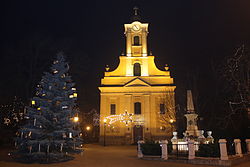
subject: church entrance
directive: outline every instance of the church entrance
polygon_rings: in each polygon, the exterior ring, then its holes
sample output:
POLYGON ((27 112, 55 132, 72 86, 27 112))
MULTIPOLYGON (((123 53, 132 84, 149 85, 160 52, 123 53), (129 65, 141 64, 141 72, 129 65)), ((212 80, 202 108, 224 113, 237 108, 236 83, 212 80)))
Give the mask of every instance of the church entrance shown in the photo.
POLYGON ((137 143, 138 140, 143 140, 143 126, 139 125, 135 125, 133 129, 133 133, 134 143, 137 143))

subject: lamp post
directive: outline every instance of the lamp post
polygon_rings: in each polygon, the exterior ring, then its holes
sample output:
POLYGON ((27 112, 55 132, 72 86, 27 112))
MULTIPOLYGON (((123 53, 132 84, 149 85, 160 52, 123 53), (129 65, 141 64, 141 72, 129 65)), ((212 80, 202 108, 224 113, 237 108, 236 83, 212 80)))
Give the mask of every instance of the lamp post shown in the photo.
POLYGON ((90 131, 91 127, 89 126, 87 126, 86 129, 88 131, 90 131))
POLYGON ((91 142, 92 137, 90 132, 91 128, 90 126, 86 126, 85 129, 85 135, 86 141, 87 143, 91 142))
POLYGON ((106 146, 106 125, 107 119, 105 117, 103 121, 104 123, 104 139, 103 146, 106 146))

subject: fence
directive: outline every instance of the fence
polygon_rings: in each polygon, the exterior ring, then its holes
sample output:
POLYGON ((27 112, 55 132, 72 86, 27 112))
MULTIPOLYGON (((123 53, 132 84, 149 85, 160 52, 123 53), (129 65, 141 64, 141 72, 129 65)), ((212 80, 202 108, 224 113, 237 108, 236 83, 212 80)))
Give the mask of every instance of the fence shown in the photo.
POLYGON ((172 148, 171 151, 167 151, 169 152, 169 156, 173 157, 177 159, 187 159, 188 155, 188 144, 185 142, 181 143, 175 144, 169 144, 169 147, 167 148, 172 148))
MULTIPOLYGON (((195 159, 196 153, 199 149, 199 147, 203 147, 196 142, 192 140, 186 142, 168 145, 168 140, 164 140, 160 142, 161 148, 161 158, 165 160, 168 159, 169 156, 172 157, 179 159, 185 158, 186 159, 195 159), (172 149, 173 150, 169 150, 167 149, 172 149), (171 147, 168 146, 173 146, 171 147)), ((243 156, 243 153, 246 154, 250 154, 250 139, 246 139, 242 144, 240 139, 236 139, 235 138, 233 142, 227 142, 226 139, 220 139, 218 143, 220 144, 218 145, 214 145, 214 147, 218 147, 219 145, 219 151, 218 155, 220 158, 220 160, 227 160, 229 159, 229 155, 235 155, 241 157, 243 156)), ((142 158, 144 156, 142 152, 141 145, 141 144, 145 142, 142 141, 138 141, 138 158, 142 158)), ((215 153, 213 154, 217 154, 215 149, 214 148, 215 153)), ((202 154, 198 154, 199 157, 202 154)))

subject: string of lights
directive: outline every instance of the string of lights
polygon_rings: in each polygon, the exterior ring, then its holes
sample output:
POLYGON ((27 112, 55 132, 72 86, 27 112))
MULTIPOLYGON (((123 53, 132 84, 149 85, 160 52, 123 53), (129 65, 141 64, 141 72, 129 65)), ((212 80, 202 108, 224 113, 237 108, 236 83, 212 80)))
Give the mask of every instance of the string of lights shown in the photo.
POLYGON ((133 122, 133 114, 129 114, 126 110, 124 114, 115 115, 111 115, 104 118, 110 121, 108 121, 110 125, 111 124, 112 124, 118 121, 122 122, 126 124, 127 127, 129 123, 133 122))

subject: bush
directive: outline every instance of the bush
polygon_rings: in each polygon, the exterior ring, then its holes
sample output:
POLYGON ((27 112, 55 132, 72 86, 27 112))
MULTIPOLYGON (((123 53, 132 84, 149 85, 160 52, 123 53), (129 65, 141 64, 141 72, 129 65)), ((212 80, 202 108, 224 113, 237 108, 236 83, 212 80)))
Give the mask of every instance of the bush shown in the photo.
POLYGON ((220 155, 219 147, 218 143, 213 143, 215 144, 203 144, 199 145, 199 151, 197 152, 197 156, 204 157, 219 157, 220 155))
POLYGON ((235 143, 231 140, 229 139, 227 143, 227 147, 228 155, 235 155, 236 154, 235 149, 235 143))
POLYGON ((241 140, 242 141, 241 144, 242 153, 245 154, 247 153, 247 145, 245 141, 241 140))
POLYGON ((141 149, 143 154, 146 155, 155 155, 160 156, 162 151, 161 152, 161 147, 159 143, 150 142, 146 142, 148 143, 141 144, 141 149))
POLYGON ((171 143, 170 142, 167 146, 168 154, 172 153, 173 149, 173 144, 171 143))

